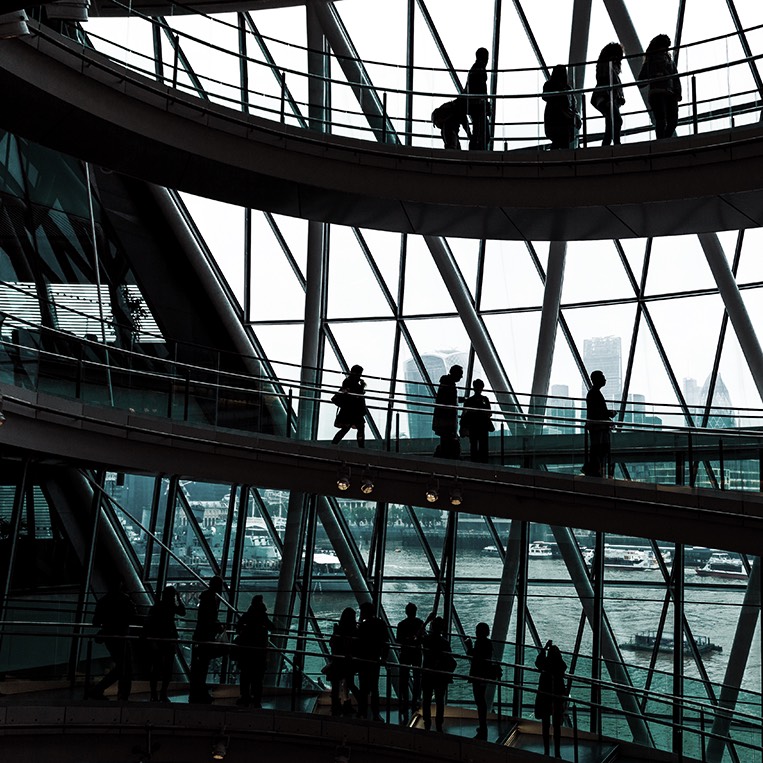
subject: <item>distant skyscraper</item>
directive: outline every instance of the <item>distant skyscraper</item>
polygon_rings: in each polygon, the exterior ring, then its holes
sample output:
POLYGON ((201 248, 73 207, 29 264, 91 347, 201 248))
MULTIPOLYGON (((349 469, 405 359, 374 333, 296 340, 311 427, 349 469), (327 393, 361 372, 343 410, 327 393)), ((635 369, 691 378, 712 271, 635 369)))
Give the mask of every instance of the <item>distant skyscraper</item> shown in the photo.
MULTIPOLYGON (((619 403, 622 396, 622 359, 621 338, 613 336, 597 337, 584 340, 583 358, 586 369, 589 374, 595 370, 601 370, 608 381, 603 390, 605 399, 619 403)), ((583 384, 583 394, 587 393, 587 387, 583 384)))
POLYGON ((567 385, 555 384, 551 386, 546 411, 546 422, 543 432, 549 434, 574 434, 577 430, 574 420, 576 416, 575 401, 569 399, 569 389, 567 385))
MULTIPOLYGON (((728 390, 719 373, 715 385, 711 409, 706 426, 710 428, 728 428, 737 427, 739 423, 735 415, 728 390)), ((695 425, 702 425, 708 396, 710 389, 710 378, 709 375, 701 389, 695 379, 686 377, 683 381, 683 391, 685 400, 692 414, 695 425)))
MULTIPOLYGON (((411 358, 404 362, 404 371, 406 382, 406 394, 409 400, 408 426, 410 438, 433 438, 433 433, 431 427, 433 398, 427 386, 423 381, 415 360, 411 358), (415 403, 417 399, 421 400, 422 404, 415 403)), ((441 377, 447 373, 452 365, 461 365, 466 372, 468 360, 468 354, 462 351, 454 350, 441 350, 420 355, 422 362, 430 379, 436 388, 441 377)))

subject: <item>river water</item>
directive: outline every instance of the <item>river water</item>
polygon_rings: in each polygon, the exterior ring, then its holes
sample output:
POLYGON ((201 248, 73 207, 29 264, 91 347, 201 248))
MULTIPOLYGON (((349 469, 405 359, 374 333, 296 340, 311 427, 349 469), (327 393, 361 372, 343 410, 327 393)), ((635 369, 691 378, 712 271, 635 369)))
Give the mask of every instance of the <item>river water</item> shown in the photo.
MULTIPOLYGON (((744 582, 701 578, 687 567, 685 578, 685 615, 694 637, 705 636, 723 650, 706 653, 703 659, 708 676, 713 683, 723 682, 744 594, 744 582)), ((565 652, 573 651, 580 623, 582 607, 563 561, 558 559, 531 559, 529 564, 528 613, 541 641, 551 638, 565 652)), ((656 630, 665 601, 666 587, 660 570, 625 570, 605 568, 605 614, 620 646, 629 642, 636 633, 656 630)), ((501 571, 500 559, 476 549, 460 551, 456 563, 455 609, 467 633, 472 634, 477 623, 483 620, 492 626, 501 571)), ((404 616, 404 606, 409 601, 416 603, 423 620, 434 604, 435 583, 426 557, 412 549, 400 548, 388 553, 385 566, 383 605, 390 621, 395 623, 404 616)), ((349 591, 332 591, 318 585, 313 595, 313 607, 320 618, 336 619, 344 607, 357 604, 349 591)), ((761 692, 761 659, 760 628, 758 624, 742 682, 744 689, 761 692)), ((625 662, 642 669, 649 667, 651 653, 623 649, 625 662)), ((672 674, 672 653, 663 653, 658 656, 657 669, 672 674)), ((688 654, 683 664, 687 678, 699 678, 700 673, 688 654)), ((591 653, 590 630, 586 624, 580 650, 581 656, 591 653)), ((672 607, 669 606, 665 632, 672 635, 672 607)), ((652 688, 668 688, 670 679, 666 677, 652 688)), ((526 664, 534 663, 535 650, 529 648, 526 664)), ((642 685, 641 670, 635 669, 634 683, 642 685)), ((513 622, 509 631, 508 641, 516 640, 513 622)), ((503 659, 511 659, 513 654, 510 650, 503 659)), ((527 641, 532 644, 532 637, 528 631, 527 641)))

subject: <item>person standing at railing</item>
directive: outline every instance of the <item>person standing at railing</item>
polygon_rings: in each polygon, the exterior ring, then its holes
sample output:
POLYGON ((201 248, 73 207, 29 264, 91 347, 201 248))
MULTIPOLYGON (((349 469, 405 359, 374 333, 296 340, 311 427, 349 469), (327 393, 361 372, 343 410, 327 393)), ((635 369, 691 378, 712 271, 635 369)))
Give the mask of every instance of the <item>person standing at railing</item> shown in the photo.
POLYGON ((332 439, 332 443, 337 444, 354 427, 357 431, 357 446, 363 448, 365 443, 365 418, 367 411, 365 400, 366 382, 361 378, 364 369, 359 365, 353 365, 350 370, 350 374, 343 381, 339 391, 331 399, 338 407, 334 425, 339 430, 332 439))
POLYGON ((426 730, 431 730, 431 707, 433 696, 435 703, 435 727, 438 732, 443 732, 444 711, 447 688, 452 681, 452 674, 456 666, 455 659, 451 653, 449 642, 445 636, 446 628, 444 619, 432 613, 427 619, 427 623, 431 623, 428 631, 422 638, 423 656, 422 689, 422 716, 426 730))
POLYGON ((352 703, 349 695, 353 695, 359 700, 358 691, 354 681, 355 667, 353 655, 356 650, 358 633, 355 610, 350 606, 343 610, 338 622, 334 626, 332 635, 329 642, 331 661, 323 670, 331 684, 331 711, 332 715, 352 716, 352 703))
POLYGON ((210 704, 213 700, 206 682, 211 660, 218 655, 219 649, 214 642, 224 633, 225 625, 218 620, 220 599, 223 589, 223 579, 218 576, 213 576, 209 581, 207 589, 200 594, 196 627, 193 634, 192 652, 189 683, 189 703, 210 704))
POLYGON ((487 150, 490 133, 490 120, 489 105, 487 97, 487 73, 486 68, 489 56, 488 49, 481 47, 475 52, 475 61, 468 73, 466 91, 468 99, 468 113, 472 122, 472 134, 469 144, 470 150, 487 150))
POLYGON ((389 647, 389 642, 386 625, 376 614, 374 604, 370 602, 366 602, 360 605, 360 621, 358 626, 357 641, 358 671, 359 683, 358 716, 363 719, 367 718, 370 696, 370 706, 373 720, 382 721, 380 713, 379 681, 381 665, 387 658, 389 647))
POLYGON ((583 475, 599 477, 608 476, 611 445, 611 432, 612 424, 610 420, 615 416, 616 412, 609 409, 601 391, 606 384, 606 379, 602 371, 596 370, 591 373, 591 387, 586 396, 586 423, 585 427, 589 443, 588 458, 582 469, 583 475))
POLYGON ((132 648, 128 635, 130 625, 137 622, 137 613, 136 608, 125 588, 123 580, 97 601, 93 616, 93 624, 100 628, 94 641, 105 646, 114 664, 112 668, 89 693, 91 699, 105 699, 104 691, 116 682, 118 686, 117 699, 125 701, 129 699, 132 683, 132 648))
POLYGON ((675 63, 669 51, 671 43, 670 37, 661 33, 651 40, 646 50, 643 64, 637 79, 649 83, 648 100, 654 124, 656 138, 659 139, 673 136, 678 122, 678 104, 682 99, 682 87, 675 63))
POLYGON ((489 637, 490 633, 489 625, 483 621, 476 625, 474 642, 469 638, 465 639, 467 653, 471 658, 469 677, 478 714, 478 726, 475 738, 487 741, 487 693, 490 681, 498 680, 501 675, 501 667, 494 662, 493 645, 489 637))
POLYGON ((238 620, 236 627, 237 636, 234 641, 236 657, 240 672, 240 695, 237 705, 261 708, 261 704, 269 641, 269 634, 273 629, 273 625, 267 614, 267 608, 260 594, 253 597, 248 609, 238 620))
POLYGON ((625 99, 620 77, 624 52, 622 45, 618 42, 611 42, 604 46, 600 53, 596 66, 596 87, 591 96, 591 105, 604 116, 605 124, 602 146, 619 145, 621 129, 623 120, 620 111, 621 106, 625 104, 625 99))
POLYGON ((491 405, 489 399, 483 394, 484 382, 480 379, 474 379, 473 384, 474 394, 464 400, 460 423, 460 434, 469 438, 470 444, 470 458, 472 462, 487 463, 489 459, 489 433, 495 429, 491 419, 491 405))
POLYGON ((567 684, 565 675, 567 666, 558 647, 549 640, 536 659, 535 665, 540 672, 538 688, 535 704, 535 717, 541 721, 544 749, 544 754, 548 757, 550 748, 550 726, 553 725, 554 745, 555 757, 561 757, 561 727, 568 696, 567 684))
POLYGON ((458 436, 458 399, 457 384, 463 376, 463 368, 459 365, 453 365, 450 369, 448 374, 441 376, 436 394, 433 415, 432 430, 440 437, 440 442, 435 451, 435 457, 455 459, 460 458, 460 442, 458 436))
POLYGON ((399 662, 400 660, 398 692, 400 722, 405 724, 408 720, 410 707, 415 708, 418 704, 421 688, 422 640, 424 633, 424 623, 417 615, 417 607, 412 601, 406 605, 405 611, 406 617, 398 623, 396 631, 396 639, 400 647, 399 662))
POLYGON ((165 587, 158 602, 150 608, 144 628, 144 634, 147 639, 149 655, 149 674, 151 702, 169 702, 168 689, 172 674, 172 670, 178 642, 178 633, 175 620, 177 616, 183 617, 186 613, 186 608, 174 586, 169 585, 165 587), (161 683, 160 691, 157 690, 161 683))
POLYGON ((544 114, 544 127, 546 136, 551 142, 551 149, 568 149, 573 147, 575 135, 575 129, 581 125, 581 121, 577 111, 575 100, 569 83, 566 65, 555 65, 550 77, 543 85, 543 99, 546 103, 544 114))

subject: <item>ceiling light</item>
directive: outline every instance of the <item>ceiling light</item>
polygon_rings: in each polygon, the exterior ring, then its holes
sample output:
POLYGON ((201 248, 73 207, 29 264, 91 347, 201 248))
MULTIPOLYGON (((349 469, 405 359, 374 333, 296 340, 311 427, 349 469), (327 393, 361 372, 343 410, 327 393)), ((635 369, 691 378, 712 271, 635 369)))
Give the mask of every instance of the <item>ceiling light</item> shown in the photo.
POLYGON ((0 15, 0 39, 8 39, 29 35, 29 29, 27 24, 28 18, 24 10, 17 11, 0 15))
POLYGON ((461 489, 459 486, 456 486, 451 489, 450 494, 450 501, 451 505, 456 506, 460 506, 463 501, 463 497, 461 489))
POLYGON ((223 760, 227 755, 228 737, 220 735, 215 738, 212 745, 212 760, 223 760))
POLYGON ((439 486, 438 481, 433 479, 429 484, 426 490, 425 496, 428 503, 435 503, 439 498, 439 486))
POLYGON ((372 493, 375 486, 373 480, 367 476, 362 479, 362 481, 360 489, 363 494, 368 495, 372 493))
POLYGON ((342 465, 338 471, 336 484, 338 489, 341 491, 345 491, 349 489, 350 485, 350 470, 346 466, 342 465))

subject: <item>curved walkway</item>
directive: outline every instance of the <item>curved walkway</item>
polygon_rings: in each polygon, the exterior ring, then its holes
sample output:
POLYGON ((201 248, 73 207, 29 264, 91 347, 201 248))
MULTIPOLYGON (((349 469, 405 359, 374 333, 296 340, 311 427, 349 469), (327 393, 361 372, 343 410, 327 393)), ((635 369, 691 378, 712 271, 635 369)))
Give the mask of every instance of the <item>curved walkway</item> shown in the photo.
POLYGON ((101 464, 118 471, 176 474, 195 479, 296 490, 314 494, 368 500, 359 491, 360 476, 369 468, 376 483, 372 500, 451 510, 448 491, 458 484, 463 496, 460 512, 659 539, 758 555, 763 544, 763 494, 713 490, 596 479, 524 469, 515 469, 362 450, 352 445, 344 447, 200 427, 81 403, 4 385, 1 391, 6 422, 0 429, 0 445, 24 449, 42 460, 65 461, 76 464, 101 464), (346 465, 357 478, 347 492, 337 489, 338 467, 346 465), (433 480, 438 480, 440 500, 427 504, 424 493, 433 480))
POLYGON ((578 151, 459 152, 398 146, 330 136, 250 116, 184 94, 132 72, 48 30, 36 30, 30 37, 0 42, 0 87, 10 108, 0 110, 0 126, 39 143, 144 180, 210 198, 312 220, 419 234, 501 239, 575 240, 640 237, 763 226, 763 124, 668 140, 578 151))

